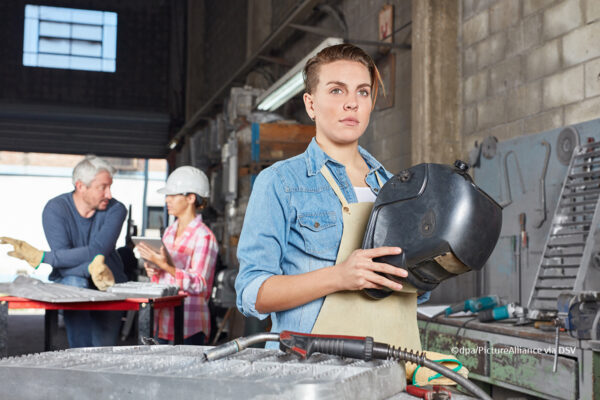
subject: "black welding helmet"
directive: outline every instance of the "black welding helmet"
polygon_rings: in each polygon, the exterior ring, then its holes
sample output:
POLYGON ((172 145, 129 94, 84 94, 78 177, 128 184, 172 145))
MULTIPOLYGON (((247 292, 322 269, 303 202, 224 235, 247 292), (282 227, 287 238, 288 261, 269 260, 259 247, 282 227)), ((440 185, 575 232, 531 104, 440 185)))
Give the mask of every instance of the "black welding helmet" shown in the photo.
MULTIPOLYGON (((442 281, 466 272, 482 268, 492 252, 499 238, 502 222, 502 207, 475 184, 467 173, 468 165, 461 161, 456 161, 454 167, 440 164, 420 164, 403 171, 393 177, 381 188, 373 207, 363 241, 362 249, 386 246, 397 246, 403 248, 403 253, 396 256, 385 256, 376 260, 406 269, 408 273, 406 280, 419 291, 428 291, 433 289, 442 281)), ((390 290, 365 289, 368 295, 375 298, 383 298, 390 294, 390 290)), ((396 282, 405 283, 397 277, 385 275, 396 282)))

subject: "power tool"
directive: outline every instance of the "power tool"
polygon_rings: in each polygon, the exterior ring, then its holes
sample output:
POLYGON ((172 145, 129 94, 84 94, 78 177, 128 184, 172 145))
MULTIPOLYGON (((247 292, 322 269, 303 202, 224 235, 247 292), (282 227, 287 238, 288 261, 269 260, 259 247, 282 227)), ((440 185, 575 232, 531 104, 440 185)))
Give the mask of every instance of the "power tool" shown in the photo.
POLYGON ((478 321, 483 322, 497 321, 510 318, 524 318, 527 313, 527 309, 520 306, 514 303, 510 303, 505 305, 504 305, 485 310, 484 310, 478 314, 478 321))
POLYGON ((469 311, 473 313, 477 313, 480 311, 490 309, 500 305, 500 298, 496 295, 491 295, 478 298, 474 298, 468 299, 462 302, 449 306, 445 311, 445 315, 448 316, 455 313, 463 311, 469 311))

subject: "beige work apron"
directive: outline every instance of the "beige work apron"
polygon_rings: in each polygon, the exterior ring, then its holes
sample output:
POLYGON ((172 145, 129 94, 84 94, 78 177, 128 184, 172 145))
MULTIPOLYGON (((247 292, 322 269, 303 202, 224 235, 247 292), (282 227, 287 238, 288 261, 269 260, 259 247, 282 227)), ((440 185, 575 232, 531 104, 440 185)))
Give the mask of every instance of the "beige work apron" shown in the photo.
MULTIPOLYGON (((377 300, 371 299, 361 291, 346 291, 329 294, 325 299, 312 331, 315 334, 348 335, 357 336, 372 336, 376 342, 386 343, 399 347, 415 350, 421 350, 421 346, 416 314, 417 300, 416 290, 412 287, 405 286, 402 292, 397 292, 383 299, 377 300)), ((342 262, 356 249, 361 248, 364 234, 373 205, 369 202, 362 202, 349 204, 328 169, 323 165, 321 172, 332 188, 342 204, 343 218, 343 231, 340 245, 336 260, 336 265, 342 262)))

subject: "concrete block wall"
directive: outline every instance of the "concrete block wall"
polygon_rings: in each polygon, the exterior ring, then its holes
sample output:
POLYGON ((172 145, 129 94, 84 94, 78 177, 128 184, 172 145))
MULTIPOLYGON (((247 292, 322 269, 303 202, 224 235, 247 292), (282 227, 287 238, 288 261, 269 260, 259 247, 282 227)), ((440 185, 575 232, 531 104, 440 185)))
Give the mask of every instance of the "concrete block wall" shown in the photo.
MULTIPOLYGON (((397 49, 391 49, 395 56, 395 87, 386 87, 387 92, 393 91, 394 99, 394 106, 384 109, 375 109, 371 115, 370 124, 359 143, 378 159, 387 169, 394 173, 410 166, 411 157, 411 50, 397 49)), ((378 13, 385 4, 392 4, 394 8, 394 29, 397 30, 411 21, 411 2, 402 0, 389 1, 383 0, 346 0, 340 7, 344 14, 348 28, 348 37, 357 39, 370 40, 378 40, 378 13)), ((370 54, 378 65, 387 57, 379 53, 376 47, 357 44, 370 54)), ((394 43, 404 43, 410 40, 410 25, 394 34, 394 43)), ((383 96, 380 90, 379 96, 383 96)))
POLYGON ((527 134, 531 134, 600 117, 600 16, 600 1, 594 0, 463 0, 461 4, 462 10, 462 30, 460 39, 462 59, 462 127, 465 151, 490 134, 504 140, 527 134))

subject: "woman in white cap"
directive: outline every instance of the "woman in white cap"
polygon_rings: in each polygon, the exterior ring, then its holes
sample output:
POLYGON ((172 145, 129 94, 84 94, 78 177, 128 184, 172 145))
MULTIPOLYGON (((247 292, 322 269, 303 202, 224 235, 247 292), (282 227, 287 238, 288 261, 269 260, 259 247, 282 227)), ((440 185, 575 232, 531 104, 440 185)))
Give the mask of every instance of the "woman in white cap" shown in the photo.
MULTIPOLYGON (((176 218, 175 222, 166 228, 162 239, 164 246, 159 253, 142 243, 137 246, 141 256, 146 260, 144 265, 147 273, 153 282, 178 285, 188 296, 184 302, 184 344, 203 345, 209 336, 211 327, 208 302, 212 289, 215 267, 218 251, 217 241, 212 231, 203 223, 201 214, 196 211, 203 206, 209 194, 209 183, 205 174, 198 169, 190 166, 178 167, 168 178, 166 186, 157 191, 166 195, 166 202, 168 213, 176 218)), ((165 344, 174 339, 173 324, 174 316, 172 310, 165 308, 158 311, 158 341, 165 344)))

